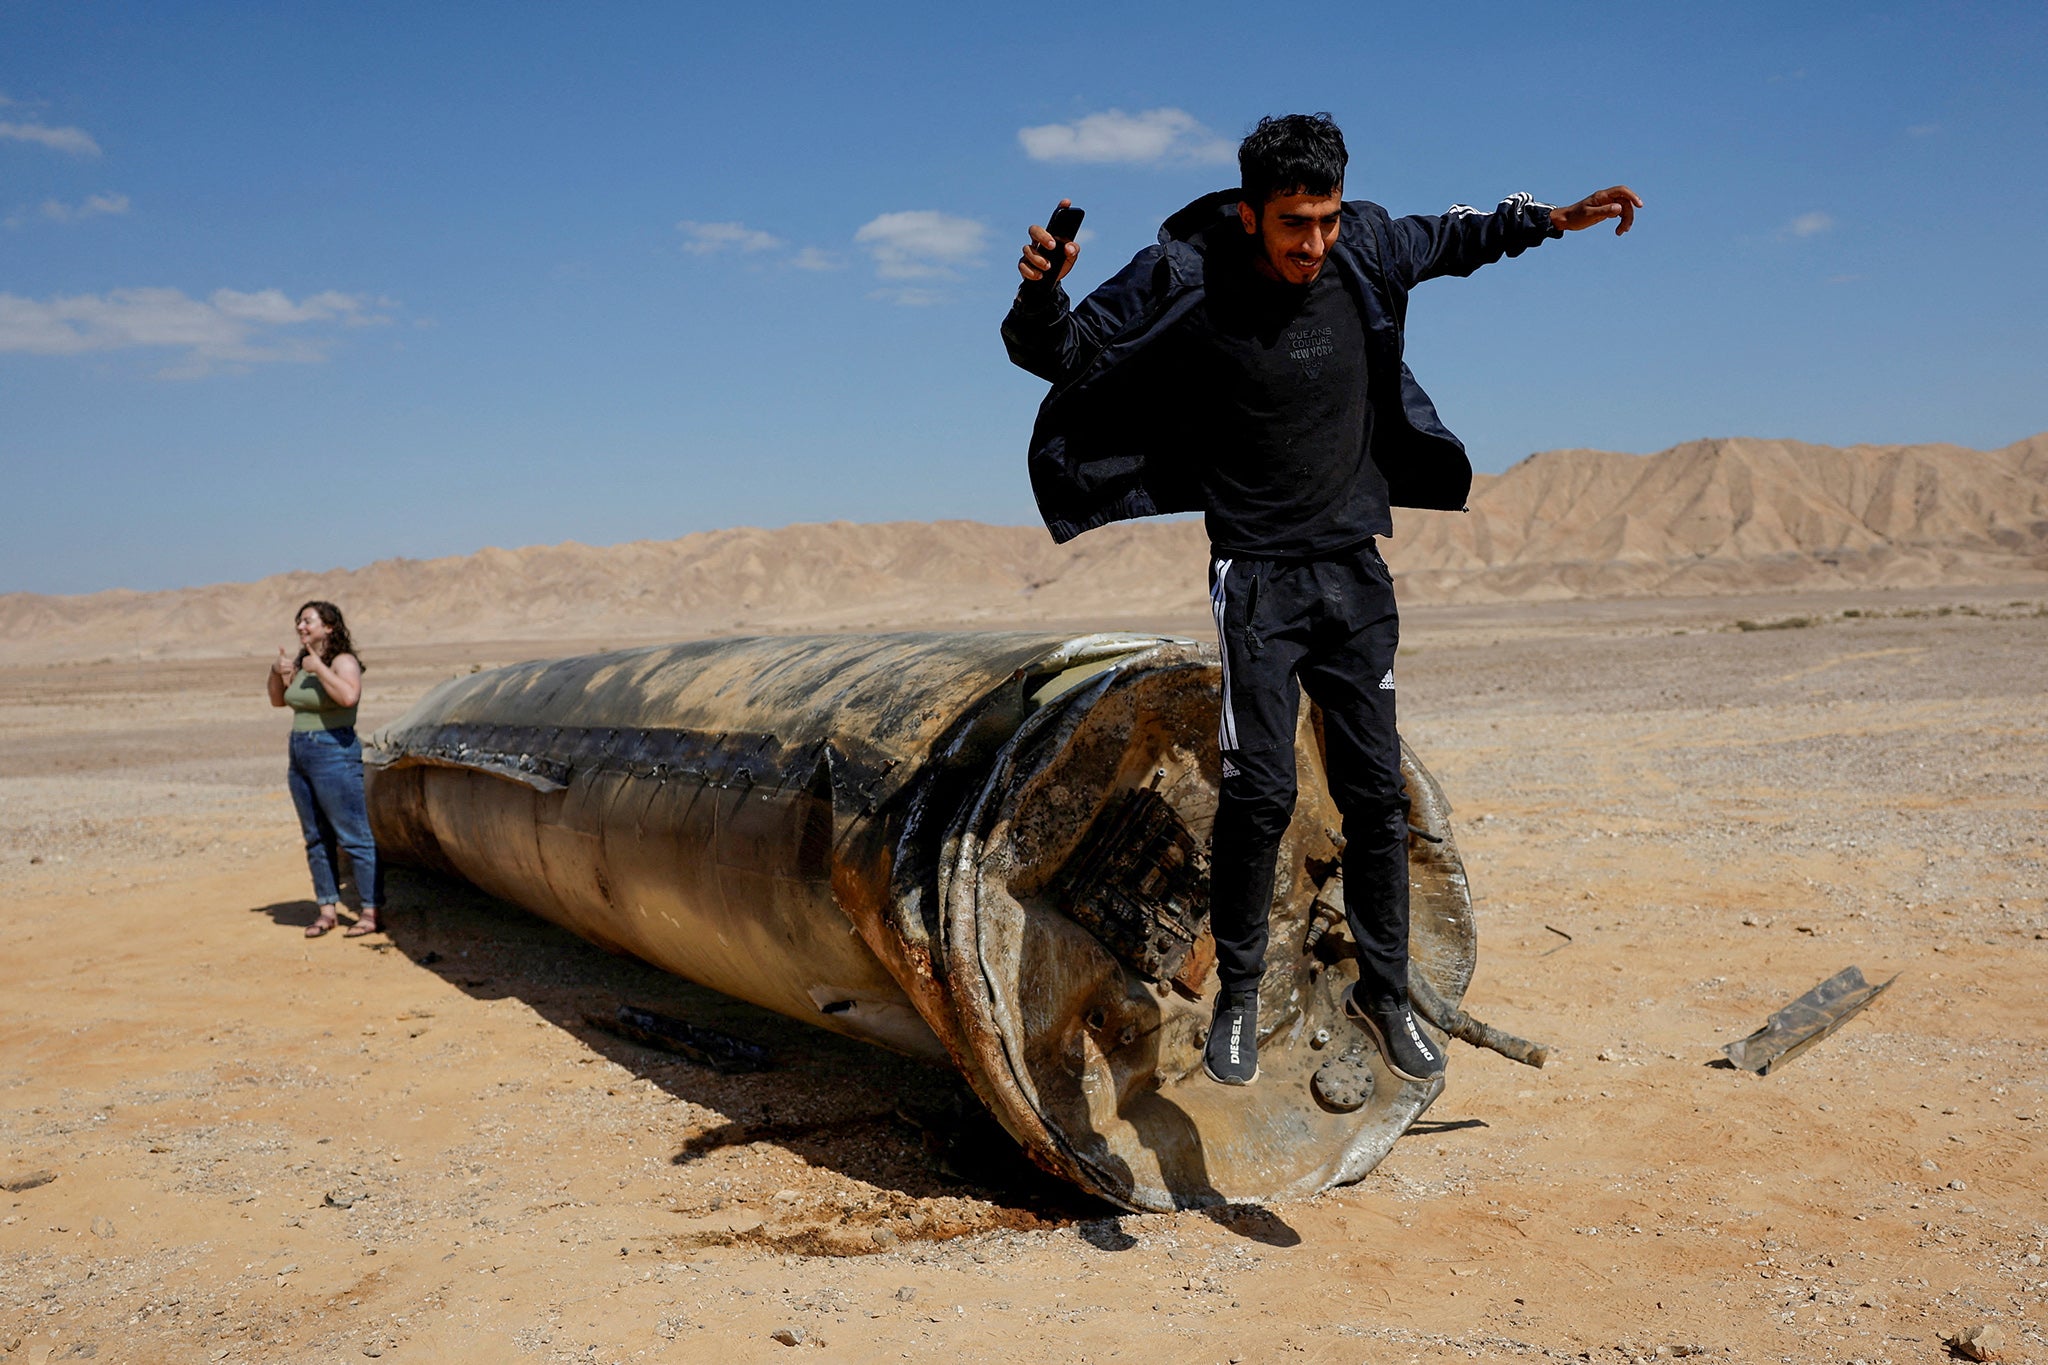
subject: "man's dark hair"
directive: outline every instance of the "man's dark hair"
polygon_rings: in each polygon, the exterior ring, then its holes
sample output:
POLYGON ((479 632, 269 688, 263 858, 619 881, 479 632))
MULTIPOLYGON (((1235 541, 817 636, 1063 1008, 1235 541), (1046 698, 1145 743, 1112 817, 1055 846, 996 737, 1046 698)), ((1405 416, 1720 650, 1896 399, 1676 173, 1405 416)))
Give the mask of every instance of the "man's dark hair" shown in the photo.
POLYGON ((1241 142, 1238 154, 1244 199, 1259 209, 1277 195, 1297 192, 1321 196, 1341 189, 1348 157, 1341 132, 1328 112, 1262 118, 1252 132, 1241 142))

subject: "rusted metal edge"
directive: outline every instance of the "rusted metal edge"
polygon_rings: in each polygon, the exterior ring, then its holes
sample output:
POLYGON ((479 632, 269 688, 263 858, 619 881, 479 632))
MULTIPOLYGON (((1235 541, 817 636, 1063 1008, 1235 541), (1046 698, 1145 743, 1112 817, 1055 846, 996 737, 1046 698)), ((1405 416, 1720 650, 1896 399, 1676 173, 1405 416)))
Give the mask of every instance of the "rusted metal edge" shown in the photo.
MULTIPOLYGON (((959 1033, 966 1052, 960 1069, 1002 1127, 1039 1163, 1063 1178, 1130 1207, 1129 1201, 1110 1194, 1119 1183, 1114 1172, 1101 1172, 1031 1104, 1013 1078, 1025 1061, 982 1010, 968 1007, 964 986, 973 981, 977 997, 986 997, 996 989, 978 941, 964 942, 948 931, 941 945, 953 986, 959 1033)), ((942 866, 941 901, 952 911, 956 895, 976 899, 985 823, 990 807, 999 803, 1005 791, 1003 777, 1048 727, 1073 724, 1088 702, 1110 687, 1117 668, 1091 675, 1060 696, 1060 705, 1045 706, 1029 715, 1001 748, 979 793, 956 815, 948 840, 955 852, 951 867, 942 866)))
POLYGON ((1876 986, 1869 985, 1858 967, 1851 966, 1830 977, 1772 1015, 1762 1029, 1722 1048, 1734 1066, 1763 1075, 1801 1054, 1839 1028, 1897 980, 1897 975, 1876 986))
POLYGON ((1148 647, 1116 659, 1111 667, 1091 672, 1025 718, 993 758, 979 792, 955 814, 946 836, 947 857, 941 861, 938 895, 947 927, 940 944, 962 1050, 955 1062, 1003 1129, 1043 1168, 1121 1206, 1138 1211, 1166 1211, 1174 1204, 1138 1202, 1125 1190, 1125 1173, 1102 1169, 1047 1117, 1019 1079, 1029 1072, 1021 1041, 1008 1036, 988 1013, 987 1004, 998 992, 995 969, 985 956, 978 907, 984 840, 995 809, 1005 801, 1011 773, 1042 745, 1056 745, 1082 721, 1090 707, 1130 669, 1197 670, 1213 666, 1205 646, 1182 638, 1160 637, 1148 647))
MULTIPOLYGON (((892 836, 842 849, 833 869, 833 897, 863 943, 886 966, 969 1085, 998 1116, 1001 1112, 966 1036, 954 998, 941 923, 945 869, 957 854, 954 838, 945 832, 959 808, 987 779, 987 770, 1021 724, 1064 702, 1066 692, 1166 646, 1195 647, 1194 642, 1170 636, 1101 632, 1060 641, 972 699, 900 789, 889 792, 889 800, 906 802, 891 817, 892 836)), ((1021 1132, 1010 1135, 1029 1150, 1031 1143, 1021 1132)))

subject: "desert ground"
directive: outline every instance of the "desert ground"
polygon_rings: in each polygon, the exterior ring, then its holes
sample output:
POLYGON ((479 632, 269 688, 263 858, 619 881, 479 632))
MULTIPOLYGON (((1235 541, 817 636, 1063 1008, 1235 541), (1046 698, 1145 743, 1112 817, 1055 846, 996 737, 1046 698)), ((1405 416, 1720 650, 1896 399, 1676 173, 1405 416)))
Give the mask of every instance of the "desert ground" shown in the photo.
MULTIPOLYGON (((283 778, 284 723, 262 698, 263 658, 23 664, 0 669, 0 1354, 11 1361, 1021 1361, 1359 1362, 1556 1360, 1937 1361, 1956 1331, 1996 1326, 2007 1361, 2048 1359, 2048 687, 2048 604, 2037 587, 1426 606, 1406 614, 1403 730, 1451 796, 1480 911, 1481 961, 1466 1007, 1556 1050, 1542 1071, 1457 1044, 1445 1095, 1368 1178, 1312 1199, 1172 1215, 1123 1216, 1028 1170, 951 1076, 753 1009, 597 949, 457 883, 395 870, 388 936, 303 938, 314 909, 283 778), (1766 1077, 1718 1066, 1721 1047, 1849 964, 1896 985, 1829 1039, 1766 1077), (633 1001, 765 1043, 773 1070, 724 1076, 597 1031, 584 1016, 633 1001)), ((432 682, 475 667, 626 639, 371 649, 365 728, 393 719, 432 682)), ((1199 618, 1076 621, 1205 633, 1199 618)))

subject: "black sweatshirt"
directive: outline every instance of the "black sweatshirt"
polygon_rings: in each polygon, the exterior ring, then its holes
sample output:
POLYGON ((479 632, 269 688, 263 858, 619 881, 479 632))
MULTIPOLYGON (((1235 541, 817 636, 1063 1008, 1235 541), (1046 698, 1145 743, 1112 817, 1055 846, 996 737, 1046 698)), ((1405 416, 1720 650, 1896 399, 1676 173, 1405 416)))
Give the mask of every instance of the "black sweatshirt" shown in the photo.
POLYGON ((1161 341, 1162 361, 1179 369, 1185 379, 1186 455, 1196 461, 1209 539, 1221 556, 1247 558, 1306 558, 1335 553, 1392 530, 1385 478, 1369 455, 1372 413, 1368 395, 1364 329, 1355 300, 1333 269, 1326 268, 1306 287, 1273 281, 1256 271, 1249 249, 1227 263, 1213 260, 1208 296, 1161 341))

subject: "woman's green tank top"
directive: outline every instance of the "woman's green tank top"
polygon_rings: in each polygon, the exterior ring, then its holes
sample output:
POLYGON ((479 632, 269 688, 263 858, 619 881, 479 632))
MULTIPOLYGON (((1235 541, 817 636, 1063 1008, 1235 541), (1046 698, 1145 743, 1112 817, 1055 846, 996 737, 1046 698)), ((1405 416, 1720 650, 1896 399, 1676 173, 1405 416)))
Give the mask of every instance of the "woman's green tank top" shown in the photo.
POLYGON ((356 725, 357 707, 337 707, 327 695, 319 679, 301 667, 283 693, 285 704, 293 710, 293 731, 312 731, 352 728, 356 725))

